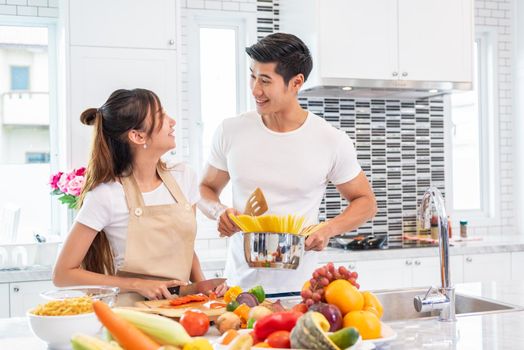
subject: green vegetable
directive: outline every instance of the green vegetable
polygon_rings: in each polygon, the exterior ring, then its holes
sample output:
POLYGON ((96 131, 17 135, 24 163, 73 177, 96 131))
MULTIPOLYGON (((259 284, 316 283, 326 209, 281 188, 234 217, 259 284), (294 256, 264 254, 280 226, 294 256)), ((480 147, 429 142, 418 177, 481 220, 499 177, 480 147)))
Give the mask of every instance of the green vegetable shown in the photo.
POLYGON ((248 291, 248 292, 256 297, 259 303, 262 303, 265 299, 265 292, 262 286, 258 285, 248 291))
POLYGON ((120 316, 135 326, 154 340, 162 345, 173 345, 181 347, 188 343, 192 340, 182 325, 171 319, 161 316, 152 314, 148 314, 138 311, 120 308, 114 308, 113 311, 120 316))
POLYGON ((360 335, 357 329, 353 327, 347 327, 329 335, 329 337, 340 349, 345 349, 355 344, 358 340, 360 335))
POLYGON ((235 300, 233 300, 229 302, 226 307, 226 310, 231 312, 234 311, 240 304, 235 300))
POLYGON ((257 321, 253 318, 249 318, 251 319, 248 319, 247 324, 247 326, 245 326, 249 329, 252 329, 254 325, 254 323, 257 321))
POLYGON ((114 342, 109 343, 98 338, 82 334, 75 334, 71 339, 72 348, 75 350, 121 350, 123 349, 114 342))

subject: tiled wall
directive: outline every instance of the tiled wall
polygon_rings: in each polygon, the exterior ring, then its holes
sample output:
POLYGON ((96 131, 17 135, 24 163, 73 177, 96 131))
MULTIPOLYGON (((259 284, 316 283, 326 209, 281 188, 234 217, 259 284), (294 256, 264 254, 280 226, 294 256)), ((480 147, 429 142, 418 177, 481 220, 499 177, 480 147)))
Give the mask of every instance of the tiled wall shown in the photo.
POLYGON ((58 4, 59 0, 0 0, 0 15, 30 16, 37 17, 58 17, 58 4))
MULTIPOLYGON (((300 97, 301 106, 322 117, 336 127, 344 131, 354 141, 359 161, 373 188, 377 200, 378 212, 374 219, 351 234, 369 234, 388 235, 389 247, 402 246, 402 233, 414 233, 415 227, 416 204, 430 184, 435 185, 444 193, 444 101, 440 98, 420 100, 411 99, 393 100, 310 97, 300 97)), ((337 216, 347 205, 347 201, 341 197, 335 187, 330 184, 321 205, 320 212, 320 219, 328 219, 337 216)))
MULTIPOLYGON (((514 228, 515 222, 514 201, 513 194, 514 190, 513 181, 513 129, 512 74, 512 37, 513 33, 512 20, 513 0, 475 0, 475 23, 477 27, 491 27, 497 31, 498 49, 497 85, 496 90, 498 94, 498 108, 496 112, 499 122, 499 140, 500 180, 501 184, 500 190, 502 226, 514 228)), ((476 227, 475 230, 480 233, 485 233, 490 228, 484 227, 476 227)))

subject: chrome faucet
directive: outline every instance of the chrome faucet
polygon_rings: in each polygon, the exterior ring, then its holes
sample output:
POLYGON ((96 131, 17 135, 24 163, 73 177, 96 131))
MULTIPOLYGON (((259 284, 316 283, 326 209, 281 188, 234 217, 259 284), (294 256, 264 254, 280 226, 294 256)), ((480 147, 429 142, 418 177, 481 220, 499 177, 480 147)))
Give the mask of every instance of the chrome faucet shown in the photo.
POLYGON ((449 252, 448 222, 445 210, 444 201, 441 193, 436 187, 432 186, 423 194, 417 217, 417 224, 420 229, 430 229, 431 223, 434 213, 437 215, 437 219, 439 238, 440 271, 441 275, 441 288, 430 287, 426 294, 414 297, 414 306, 417 312, 427 312, 433 310, 440 310, 439 321, 455 321, 455 290, 450 281, 449 252))

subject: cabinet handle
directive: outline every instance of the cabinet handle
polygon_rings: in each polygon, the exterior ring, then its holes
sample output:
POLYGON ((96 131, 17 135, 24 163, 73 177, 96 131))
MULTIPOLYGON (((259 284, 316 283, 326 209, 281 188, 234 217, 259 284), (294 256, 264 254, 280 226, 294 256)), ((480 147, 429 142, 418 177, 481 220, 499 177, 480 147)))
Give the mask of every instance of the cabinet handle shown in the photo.
POLYGON ((411 266, 412 265, 412 261, 410 260, 406 260, 405 263, 406 265, 411 266))
POLYGON ((215 272, 214 276, 218 278, 219 277, 221 277, 221 273, 219 272, 215 272))
POLYGON ((398 76, 398 72, 394 71, 396 72, 392 72, 392 76, 394 77, 398 76))
POLYGON ((471 257, 467 257, 466 260, 468 262, 472 262, 472 258, 471 257))
POLYGON ((416 264, 417 266, 421 265, 421 262, 419 260, 415 260, 414 264, 415 262, 415 266, 416 264))
POLYGON ((13 292, 17 293, 18 292, 20 291, 19 287, 13 287, 13 292))
POLYGON ((173 45, 175 44, 175 41, 172 39, 171 38, 168 42, 168 44, 172 46, 173 45))
POLYGON ((354 270, 355 268, 355 264, 351 263, 349 264, 348 265, 348 269, 350 270, 354 270))
POLYGON ((402 76, 405 77, 409 76, 408 75, 408 73, 406 72, 402 72, 402 76))

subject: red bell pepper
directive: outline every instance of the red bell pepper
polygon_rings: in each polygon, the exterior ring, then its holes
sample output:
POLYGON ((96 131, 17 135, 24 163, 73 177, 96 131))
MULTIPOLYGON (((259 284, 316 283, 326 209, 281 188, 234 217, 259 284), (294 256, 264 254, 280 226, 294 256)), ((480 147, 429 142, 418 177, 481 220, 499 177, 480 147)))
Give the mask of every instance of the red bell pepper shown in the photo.
POLYGON ((277 312, 266 316, 256 321, 253 332, 257 339, 262 341, 266 339, 269 335, 276 331, 291 331, 294 327, 296 325, 297 321, 303 314, 298 312, 292 311, 285 311, 283 312, 277 312))

